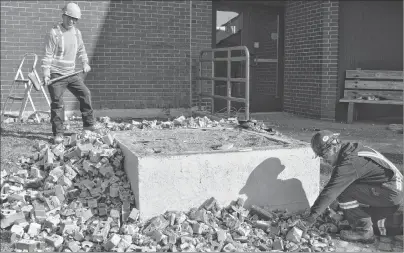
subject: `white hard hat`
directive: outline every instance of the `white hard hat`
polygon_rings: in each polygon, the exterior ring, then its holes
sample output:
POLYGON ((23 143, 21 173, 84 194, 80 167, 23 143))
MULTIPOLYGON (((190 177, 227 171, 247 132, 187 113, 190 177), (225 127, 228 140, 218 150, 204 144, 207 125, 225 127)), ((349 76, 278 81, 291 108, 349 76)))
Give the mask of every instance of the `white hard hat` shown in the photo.
POLYGON ((73 2, 69 3, 62 9, 63 14, 64 14, 71 17, 79 19, 81 18, 81 11, 79 6, 75 3, 71 3, 73 2))

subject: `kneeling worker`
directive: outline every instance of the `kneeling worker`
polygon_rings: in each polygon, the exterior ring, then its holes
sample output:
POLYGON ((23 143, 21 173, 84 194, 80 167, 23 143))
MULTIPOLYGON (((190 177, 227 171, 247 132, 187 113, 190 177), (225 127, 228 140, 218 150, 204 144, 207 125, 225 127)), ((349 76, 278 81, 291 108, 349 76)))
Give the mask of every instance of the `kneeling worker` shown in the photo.
POLYGON ((403 184, 402 186, 403 175, 391 161, 375 150, 358 143, 343 143, 339 140, 338 135, 327 130, 323 130, 316 133, 311 140, 311 146, 315 154, 333 167, 331 178, 314 203, 310 210, 310 215, 304 220, 308 228, 315 223, 317 217, 336 200, 339 202, 339 207, 344 213, 344 217, 349 223, 353 230, 344 230, 340 231, 341 240, 354 241, 369 243, 374 241, 374 234, 391 236, 403 234, 403 184))

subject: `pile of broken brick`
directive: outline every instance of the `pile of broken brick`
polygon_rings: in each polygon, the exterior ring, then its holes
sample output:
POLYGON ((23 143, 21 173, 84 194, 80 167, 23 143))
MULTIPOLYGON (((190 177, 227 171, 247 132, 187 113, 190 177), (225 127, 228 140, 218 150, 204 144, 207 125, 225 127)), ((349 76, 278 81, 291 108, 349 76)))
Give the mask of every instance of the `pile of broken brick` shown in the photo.
POLYGON ((322 217, 316 227, 305 232, 300 221, 301 214, 255 206, 248 209, 244 208, 244 202, 241 198, 226 207, 221 207, 213 197, 198 207, 185 212, 170 211, 148 220, 140 220, 134 197, 123 167, 123 154, 108 129, 102 129, 96 133, 87 131, 66 137, 64 142, 58 145, 50 145, 41 141, 35 145, 36 152, 29 158, 21 158, 17 167, 1 168, 1 232, 9 231, 15 251, 62 251, 66 252, 97 251, 131 252, 136 251, 207 251, 222 251, 226 252, 239 251, 301 251, 305 252, 334 251, 335 247, 328 232, 337 232, 344 223, 334 217, 331 210, 322 217))
MULTIPOLYGON (((230 118, 225 119, 223 118, 218 121, 216 120, 212 120, 205 116, 203 117, 190 117, 180 116, 172 120, 147 120, 145 119, 141 121, 132 120, 131 122, 127 122, 122 119, 117 118, 114 122, 109 116, 99 117, 99 120, 104 127, 112 131, 119 131, 141 129, 164 129, 187 128, 195 129, 200 128, 207 128, 235 126, 239 126, 243 128, 252 130, 260 132, 269 132, 273 134, 277 133, 272 128, 268 128, 262 121, 253 120, 247 121, 239 121, 236 117, 230 118), (119 123, 116 121, 120 121, 119 123)), ((70 117, 71 122, 75 122, 81 121, 81 117, 75 116, 70 117)))

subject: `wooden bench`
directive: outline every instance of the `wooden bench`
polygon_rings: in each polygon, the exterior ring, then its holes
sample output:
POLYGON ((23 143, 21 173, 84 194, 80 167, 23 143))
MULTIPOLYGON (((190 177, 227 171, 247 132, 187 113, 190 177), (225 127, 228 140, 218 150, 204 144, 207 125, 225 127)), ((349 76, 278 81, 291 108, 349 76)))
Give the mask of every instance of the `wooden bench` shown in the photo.
POLYGON ((403 71, 370 70, 362 70, 358 69, 356 70, 347 70, 346 73, 344 89, 344 97, 339 100, 339 102, 348 103, 348 114, 347 123, 352 123, 354 115, 354 107, 356 103, 376 104, 399 105, 403 105, 403 92, 404 88, 403 77, 403 71))

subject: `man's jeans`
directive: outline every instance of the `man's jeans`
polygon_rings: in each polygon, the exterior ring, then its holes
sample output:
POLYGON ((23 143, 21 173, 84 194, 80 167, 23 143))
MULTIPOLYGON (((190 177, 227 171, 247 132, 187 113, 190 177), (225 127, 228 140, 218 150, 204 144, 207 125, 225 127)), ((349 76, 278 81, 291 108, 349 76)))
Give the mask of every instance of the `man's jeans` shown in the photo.
MULTIPOLYGON (((80 110, 82 114, 83 127, 88 127, 93 125, 94 123, 93 111, 91 103, 91 94, 89 89, 85 85, 81 77, 77 74, 78 75, 71 76, 51 84, 48 87, 49 92, 51 100, 51 115, 52 131, 54 135, 64 134, 63 122, 64 124, 64 106, 63 95, 66 89, 66 88, 79 100, 80 106, 80 110)), ((62 75, 59 74, 51 74, 51 80, 62 75)))

